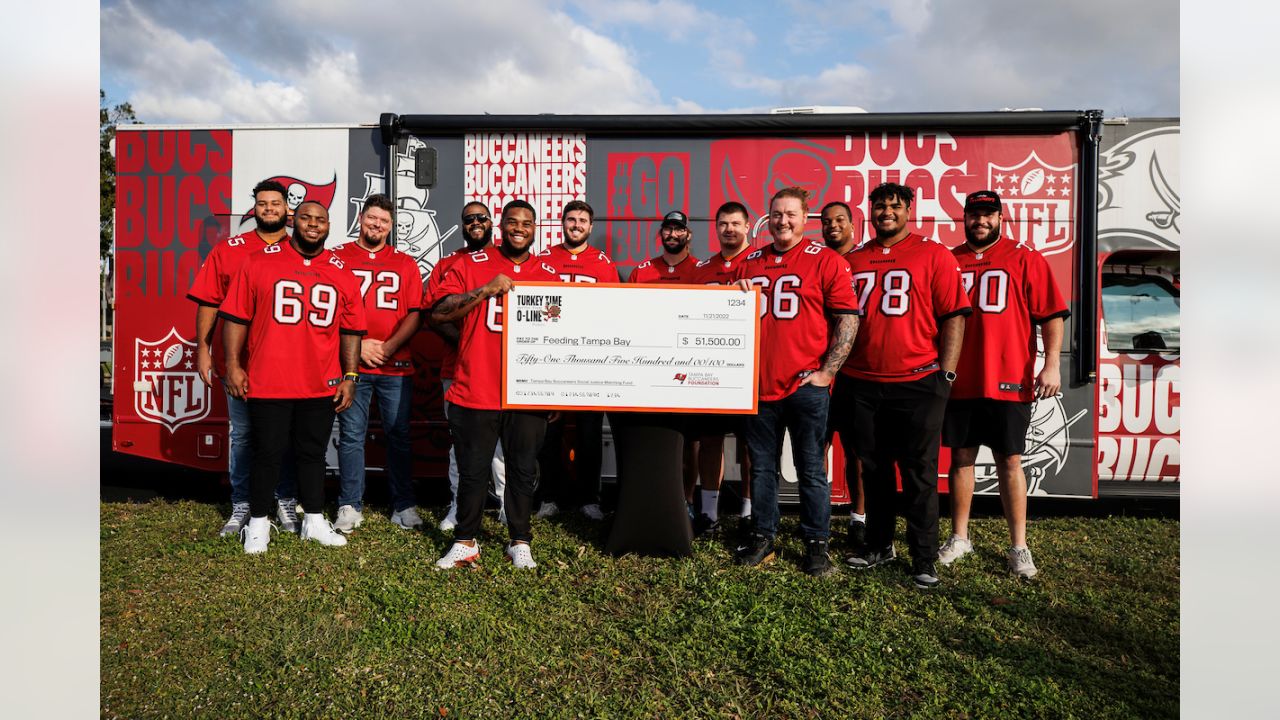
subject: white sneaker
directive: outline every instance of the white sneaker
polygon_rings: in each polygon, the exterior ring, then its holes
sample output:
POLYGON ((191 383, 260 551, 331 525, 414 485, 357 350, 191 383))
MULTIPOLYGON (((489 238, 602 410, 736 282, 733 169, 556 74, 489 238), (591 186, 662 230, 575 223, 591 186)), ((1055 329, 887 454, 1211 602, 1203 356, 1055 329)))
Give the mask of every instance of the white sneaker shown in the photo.
POLYGON ((442 531, 451 531, 456 527, 457 523, 456 515, 457 511, 456 503, 451 503, 448 511, 444 519, 439 524, 439 529, 442 531))
POLYGON ((559 509, 556 503, 548 501, 543 503, 541 507, 535 515, 535 517, 544 519, 552 517, 559 513, 559 509))
POLYGON ((240 534, 242 529, 249 520, 250 506, 249 502, 237 502, 232 504, 232 511, 230 516, 218 534, 223 537, 240 534))
POLYGON ((339 509, 333 528, 344 533, 350 533, 361 525, 363 521, 363 514, 350 505, 343 505, 339 509))
POLYGON ((347 545, 347 539, 336 531, 334 525, 328 522, 321 513, 306 513, 303 517, 302 527, 300 536, 302 540, 314 540, 325 546, 343 546, 347 545))
POLYGON ((280 529, 286 532, 295 533, 298 531, 297 520, 297 503, 295 499, 291 498, 279 498, 277 501, 277 518, 280 524, 280 529))
POLYGON ((260 518, 252 518, 239 531, 243 544, 245 554, 258 554, 267 552, 270 536, 270 531, 274 527, 265 516, 260 518))
POLYGON ((513 543, 508 545, 505 552, 515 568, 520 569, 533 569, 537 567, 536 563, 533 559, 529 545, 526 543, 513 543))
POLYGON ((938 562, 944 566, 948 566, 965 555, 969 554, 973 549, 971 541, 953 534, 939 549, 938 562))
POLYGON ((434 563, 437 570, 447 570, 462 567, 473 567, 477 564, 480 553, 480 547, 478 543, 469 546, 461 542, 454 542, 447 553, 434 563))
POLYGON ((1016 575, 1022 578, 1027 579, 1033 578, 1037 574, 1038 570, 1034 564, 1030 550, 1026 547, 1012 547, 1007 550, 1006 557, 1009 570, 1016 575))
POLYGON ((581 511, 586 517, 594 521, 599 521, 603 520, 605 516, 600 507, 599 504, 594 503, 582 506, 581 511))
POLYGON ((391 517, 391 522, 402 529, 414 530, 422 526, 423 522, 414 507, 410 507, 399 511, 394 512, 391 517))

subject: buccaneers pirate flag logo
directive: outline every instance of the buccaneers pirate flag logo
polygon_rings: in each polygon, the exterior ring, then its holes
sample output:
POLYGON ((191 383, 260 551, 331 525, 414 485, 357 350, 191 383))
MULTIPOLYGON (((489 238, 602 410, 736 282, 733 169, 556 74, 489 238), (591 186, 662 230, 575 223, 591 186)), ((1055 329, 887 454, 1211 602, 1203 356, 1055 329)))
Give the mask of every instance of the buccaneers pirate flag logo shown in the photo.
POLYGON ((172 434, 180 426, 206 418, 211 410, 211 388, 201 380, 195 367, 195 343, 184 339, 172 327, 170 332, 158 341, 148 342, 139 338, 135 340, 135 368, 134 397, 135 411, 142 419, 164 425, 172 434))

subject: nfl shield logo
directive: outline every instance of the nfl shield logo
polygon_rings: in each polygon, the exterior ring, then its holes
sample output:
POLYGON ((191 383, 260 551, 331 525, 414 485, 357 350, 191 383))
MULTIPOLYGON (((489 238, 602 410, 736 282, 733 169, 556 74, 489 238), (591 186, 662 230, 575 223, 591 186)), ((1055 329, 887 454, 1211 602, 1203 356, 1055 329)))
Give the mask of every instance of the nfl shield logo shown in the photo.
POLYGON ((211 388, 201 380, 195 367, 196 344, 181 337, 174 327, 162 340, 151 342, 135 339, 135 380, 134 389, 135 411, 142 419, 164 425, 172 434, 179 426, 203 419, 209 414, 211 407, 211 388))
POLYGON ((1075 199, 1076 165, 1061 167, 1050 165, 1040 160, 1034 151, 1022 163, 1009 167, 992 164, 988 166, 988 187, 1001 195, 1003 207, 1002 235, 1020 243, 1026 243, 1046 256, 1070 251, 1074 244, 1072 221, 1075 199))

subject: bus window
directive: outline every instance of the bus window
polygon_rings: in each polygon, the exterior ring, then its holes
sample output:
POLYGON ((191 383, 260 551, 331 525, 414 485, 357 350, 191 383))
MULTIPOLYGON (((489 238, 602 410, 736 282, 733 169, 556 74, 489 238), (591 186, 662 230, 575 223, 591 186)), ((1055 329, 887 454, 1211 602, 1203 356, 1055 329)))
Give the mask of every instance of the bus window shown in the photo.
POLYGON ((1159 352, 1178 353, 1180 349, 1180 294, 1176 277, 1159 269, 1128 265, 1124 266, 1104 266, 1102 277, 1102 309, 1105 322, 1107 349, 1112 352, 1159 352))

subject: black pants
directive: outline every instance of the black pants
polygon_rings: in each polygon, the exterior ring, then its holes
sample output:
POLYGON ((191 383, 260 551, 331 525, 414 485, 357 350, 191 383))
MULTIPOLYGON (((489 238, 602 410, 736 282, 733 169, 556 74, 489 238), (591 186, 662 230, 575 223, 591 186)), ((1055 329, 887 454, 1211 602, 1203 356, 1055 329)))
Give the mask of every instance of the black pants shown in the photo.
POLYGON ((852 384, 854 452, 861 461, 867 514, 867 547, 872 550, 883 549, 892 543, 897 515, 895 465, 901 474, 907 524, 907 542, 914 561, 936 561, 938 549, 938 498, 937 487, 940 432, 950 386, 938 371, 918 380, 903 382, 874 382, 842 377, 839 382, 852 384))
POLYGON ((335 415, 332 397, 307 399, 248 399, 252 453, 250 480, 250 513, 252 517, 266 517, 274 510, 273 492, 279 480, 282 460, 287 450, 292 448, 297 473, 298 499, 307 512, 320 512, 324 506, 325 450, 331 436, 335 415))
POLYGON ((857 501, 858 473, 855 446, 855 414, 856 404, 854 396, 854 386, 855 380, 846 375, 841 374, 836 380, 832 393, 825 442, 831 444, 835 434, 839 434, 843 455, 846 487, 852 499, 857 501))
POLYGON ((548 424, 544 446, 539 458, 541 470, 537 494, 538 500, 555 502, 563 508, 567 508, 599 503, 602 459, 603 412, 581 411, 563 413, 560 420, 548 424), (576 434, 572 443, 573 458, 570 464, 564 439, 566 424, 571 419, 576 427, 576 434))
POLYGON ((505 508, 510 536, 513 541, 531 541, 530 517, 537 480, 537 459, 546 433, 547 413, 487 410, 478 410, 451 403, 448 417, 459 473, 457 497, 457 525, 454 532, 454 540, 474 540, 479 533, 491 473, 490 469, 497 442, 501 438, 506 469, 505 508))

